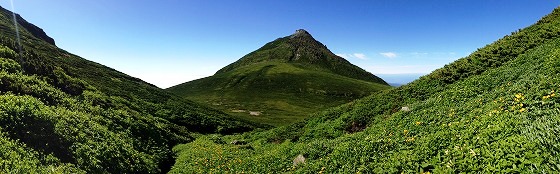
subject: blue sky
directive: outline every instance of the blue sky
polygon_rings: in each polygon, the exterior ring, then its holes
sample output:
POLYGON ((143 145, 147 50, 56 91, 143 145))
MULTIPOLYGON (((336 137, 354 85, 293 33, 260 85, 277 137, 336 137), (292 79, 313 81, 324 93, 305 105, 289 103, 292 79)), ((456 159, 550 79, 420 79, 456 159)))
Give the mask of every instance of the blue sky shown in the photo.
MULTIPOLYGON (((236 1, 228 0, 213 1, 201 0, 162 0, 158 1, 136 0, 106 0, 84 1, 68 0, 42 1, 14 0, 15 10, 30 22, 42 28, 54 39, 59 47, 90 60, 103 64, 163 88, 211 75, 222 67, 237 60, 246 54, 277 38, 292 34, 297 29, 304 28, 334 52, 366 70, 382 77, 386 74, 426 74, 474 51, 516 30, 530 25, 560 5, 559 1, 545 0, 425 0, 421 1, 407 0, 347 0, 343 1, 321 0, 291 0, 275 1, 253 0, 236 1)), ((11 10, 9 1, 1 0, 0 5, 11 10)))

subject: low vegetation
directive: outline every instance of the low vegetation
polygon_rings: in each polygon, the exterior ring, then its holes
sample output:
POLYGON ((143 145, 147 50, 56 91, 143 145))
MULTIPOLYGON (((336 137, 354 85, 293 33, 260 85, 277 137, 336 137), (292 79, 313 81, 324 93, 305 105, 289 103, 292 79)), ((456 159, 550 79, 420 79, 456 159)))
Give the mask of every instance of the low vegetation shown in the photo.
POLYGON ((457 173, 461 172, 510 173, 554 173, 560 169, 560 7, 530 27, 517 31, 407 85, 390 89, 374 76, 354 78, 364 72, 357 69, 329 69, 343 60, 311 64, 323 55, 325 46, 309 38, 307 32, 298 31, 297 35, 279 39, 248 55, 281 55, 279 60, 244 59, 221 70, 209 80, 191 82, 201 86, 214 86, 210 92, 194 87, 202 95, 192 97, 214 107, 242 112, 252 112, 257 121, 279 126, 283 118, 267 118, 267 114, 275 112, 268 106, 255 105, 253 99, 284 110, 293 110, 294 115, 303 115, 307 110, 319 111, 311 115, 294 119, 294 123, 265 130, 256 128, 265 126, 232 118, 226 113, 196 104, 142 81, 96 63, 85 60, 58 48, 45 36, 21 29, 21 47, 15 40, 15 31, 8 11, 0 8, 0 137, 0 173, 166 173, 330 173, 457 173), (334 100, 333 105, 349 101, 343 105, 324 110, 334 100), (231 102, 230 95, 244 102, 231 102), (365 95, 370 95, 358 100, 351 100, 365 95), (273 89, 279 93, 267 93, 273 89), (211 92, 219 92, 221 98, 211 92))
POLYGON ((10 12, 0 8, 0 77, 0 173, 159 173, 168 171, 174 162, 173 145, 191 142, 195 134, 215 133, 228 134, 251 130, 256 127, 249 123, 232 119, 222 112, 198 105, 169 93, 142 81, 96 63, 88 61, 58 48, 52 44, 37 38, 20 25, 21 47, 17 43, 10 12))
POLYGON ((363 99, 317 113, 304 121, 268 130, 228 136, 205 136, 197 138, 194 142, 177 146, 173 149, 180 155, 171 173, 191 173, 223 171, 234 173, 274 173, 283 172, 306 173, 420 173, 431 172, 436 173, 477 172, 496 173, 500 172, 513 173, 551 173, 559 170, 559 132, 560 99, 558 95, 560 88, 560 8, 535 24, 476 51, 472 54, 402 87, 379 92, 363 99), (305 163, 294 167, 293 160, 300 155, 305 157, 305 163), (245 145, 235 145, 228 142, 243 139, 245 145))
POLYGON ((311 71, 296 64, 289 64, 277 62, 264 62, 254 64, 228 72, 191 82, 187 85, 174 87, 167 90, 185 96, 189 99, 200 102, 229 113, 233 116, 242 119, 274 126, 286 125, 294 122, 301 121, 311 113, 319 111, 323 109, 340 105, 370 94, 376 91, 390 88, 389 86, 371 82, 350 78, 325 71, 311 71), (259 115, 251 115, 250 112, 259 112, 259 115))

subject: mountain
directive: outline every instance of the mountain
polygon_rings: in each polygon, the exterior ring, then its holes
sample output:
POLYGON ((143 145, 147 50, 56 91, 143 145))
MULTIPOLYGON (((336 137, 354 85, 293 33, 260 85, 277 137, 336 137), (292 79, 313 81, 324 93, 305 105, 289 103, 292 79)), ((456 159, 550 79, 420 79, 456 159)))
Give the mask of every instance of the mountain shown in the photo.
POLYGON ((212 76, 171 87, 167 90, 191 100, 203 103, 246 120, 278 126, 300 121, 308 115, 326 108, 339 105, 384 89, 390 88, 386 82, 374 75, 350 63, 343 58, 335 55, 324 45, 313 38, 307 31, 300 29, 292 35, 277 39, 246 55, 237 61, 221 69, 212 76))
POLYGON ((336 74, 347 77, 387 85, 387 83, 380 78, 352 64, 343 58, 334 54, 324 45, 315 39, 305 29, 299 29, 292 35, 275 40, 266 44, 257 50, 250 53, 239 60, 219 70, 216 74, 226 73, 244 66, 252 65, 257 63, 274 61, 295 64, 302 66, 312 66, 312 68, 329 71, 336 74))
POLYGON ((305 121, 264 131, 259 131, 241 136, 199 137, 194 142, 174 147, 180 154, 171 173, 201 173, 219 171, 255 173, 452 173, 552 173, 559 171, 560 135, 560 33, 560 7, 528 27, 512 33, 470 54, 406 85, 377 93, 350 103, 314 114, 305 121), (233 140, 244 141, 243 145, 224 144, 233 140))
POLYGON ((56 47, 54 40, 40 28, 26 21, 16 14, 21 42, 21 48, 18 43, 16 29, 12 20, 12 12, 0 7, 0 167, 0 173, 159 173, 168 171, 173 163, 172 147, 177 144, 193 141, 193 135, 212 133, 226 134, 247 131, 256 128, 256 124, 233 119, 225 113, 199 105, 167 92, 141 80, 127 75, 105 66, 87 60, 56 47))

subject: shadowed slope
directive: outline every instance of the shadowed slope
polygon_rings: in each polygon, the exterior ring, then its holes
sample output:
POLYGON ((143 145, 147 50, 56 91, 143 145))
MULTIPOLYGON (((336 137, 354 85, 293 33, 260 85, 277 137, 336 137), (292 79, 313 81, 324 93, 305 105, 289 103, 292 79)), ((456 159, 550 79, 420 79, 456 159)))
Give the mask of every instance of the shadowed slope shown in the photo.
POLYGON ((173 154, 171 149, 174 145, 191 141, 193 133, 231 133, 252 130, 254 126, 246 122, 232 119, 222 112, 202 106, 176 96, 143 81, 94 62, 89 61, 56 47, 51 39, 39 28, 27 22, 17 15, 22 47, 21 51, 16 41, 16 34, 11 12, 0 7, 0 167, 0 173, 83 173, 156 173, 168 171, 173 163, 173 154))

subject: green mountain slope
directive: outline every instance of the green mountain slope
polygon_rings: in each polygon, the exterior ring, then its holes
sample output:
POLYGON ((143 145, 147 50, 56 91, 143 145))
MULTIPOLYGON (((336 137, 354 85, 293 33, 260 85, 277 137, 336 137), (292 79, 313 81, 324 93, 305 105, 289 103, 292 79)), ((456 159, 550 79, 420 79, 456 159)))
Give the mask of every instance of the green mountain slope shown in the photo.
POLYGON ((306 31, 302 29, 299 29, 292 35, 277 39, 264 45, 264 46, 248 54, 237 61, 219 70, 216 74, 224 73, 245 66, 263 62, 276 61, 288 63, 301 64, 308 68, 323 70, 347 77, 378 83, 387 85, 387 83, 378 77, 352 64, 346 60, 334 54, 324 45, 315 39, 306 31))
POLYGON ((158 173, 168 171, 174 161, 171 149, 174 145, 191 141, 193 133, 231 133, 252 130, 254 126, 246 122, 234 120, 222 112, 198 105, 169 93, 152 85, 102 65, 86 60, 56 47, 53 40, 39 28, 17 17, 22 47, 18 45, 11 11, 0 8, 0 173, 158 173))
POLYGON ((558 93, 560 89, 560 7, 535 24, 503 38, 475 52, 407 85, 378 93, 357 101, 316 114, 305 121, 261 132, 255 132, 238 136, 202 137, 192 143, 176 146, 175 150, 180 154, 172 173, 223 170, 238 172, 242 171, 259 173, 274 172, 319 173, 418 173, 422 172, 445 173, 471 172, 498 173, 553 173, 559 170, 560 134, 560 97, 558 93), (293 160, 300 154, 306 158, 304 164, 293 166, 293 160), (242 139, 246 144, 241 146, 222 143, 242 139), (205 148, 199 148, 203 143, 205 148))
POLYGON ((390 88, 383 80, 368 72, 351 64, 346 60, 333 54, 324 45, 317 41, 305 30, 297 30, 295 34, 272 41, 261 48, 245 56, 239 60, 221 69, 213 76, 189 82, 172 87, 167 90, 190 99, 230 113, 238 118, 276 126, 284 125, 302 120, 306 116, 314 112, 330 107, 336 106, 370 94, 377 91, 390 88))

